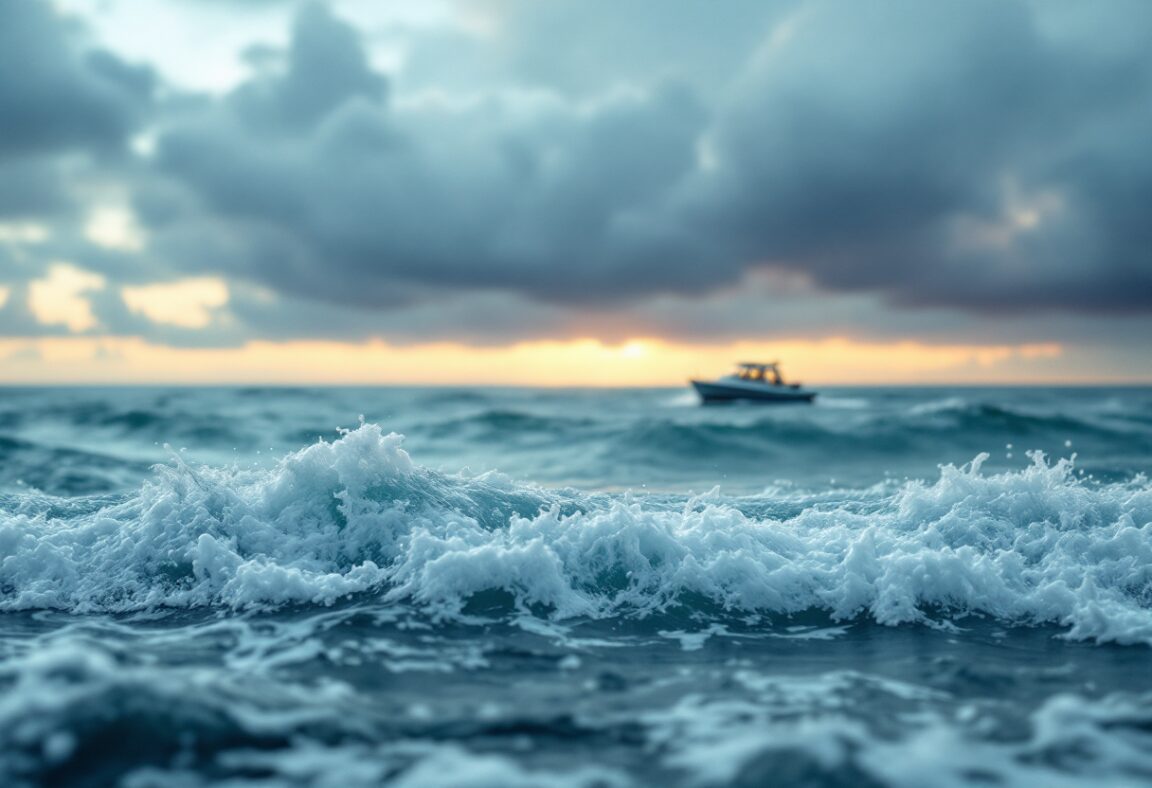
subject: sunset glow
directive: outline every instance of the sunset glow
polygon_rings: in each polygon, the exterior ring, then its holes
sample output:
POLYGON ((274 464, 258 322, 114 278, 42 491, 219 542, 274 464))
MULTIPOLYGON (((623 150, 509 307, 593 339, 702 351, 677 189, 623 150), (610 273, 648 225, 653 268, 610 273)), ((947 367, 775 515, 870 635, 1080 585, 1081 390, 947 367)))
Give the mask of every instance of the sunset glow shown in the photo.
POLYGON ((251 343, 239 348, 168 348, 132 338, 64 338, 0 343, 7 382, 34 383, 122 382, 139 383, 292 383, 304 380, 318 384, 444 384, 576 386, 677 386, 690 375, 709 376, 725 373, 736 360, 785 358, 787 375, 813 383, 862 383, 1042 381, 1057 379, 1050 364, 1065 352, 1059 344, 976 346, 928 346, 917 342, 871 343, 842 338, 814 341, 801 339, 723 344, 677 344, 655 339, 637 339, 613 345, 590 339, 520 343, 502 346, 474 347, 451 343, 398 346, 379 342, 359 344, 327 342, 251 343))

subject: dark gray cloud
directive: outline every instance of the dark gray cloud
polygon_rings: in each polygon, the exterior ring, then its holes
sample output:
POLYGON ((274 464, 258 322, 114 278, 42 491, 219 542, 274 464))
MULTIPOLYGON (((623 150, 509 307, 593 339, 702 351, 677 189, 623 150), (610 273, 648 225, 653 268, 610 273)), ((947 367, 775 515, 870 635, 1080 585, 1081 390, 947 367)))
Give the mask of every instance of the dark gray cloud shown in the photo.
MULTIPOLYGON (((869 4, 805 7, 786 43, 763 53, 746 73, 714 129, 722 170, 712 177, 704 211, 710 213, 710 233, 731 241, 740 260, 763 260, 804 271, 828 289, 871 289, 904 303, 959 305, 979 310, 1051 308, 1092 311, 1152 309, 1152 246, 1137 204, 1147 204, 1152 173, 1140 151, 1152 131, 1152 60, 1148 52, 1102 53, 1046 41, 1027 7, 998 1, 949 4, 869 4)), ((1146 6, 1129 22, 1152 31, 1152 15, 1146 6)))
POLYGON ((31 0, 8 0, 0 4, 0 221, 48 219, 65 215, 74 209, 77 201, 72 192, 77 153, 106 159, 119 157, 129 139, 151 112, 155 80, 150 68, 128 64, 111 53, 85 45, 79 22, 59 16, 50 4, 31 0))
POLYGON ((146 115, 155 84, 150 68, 131 65, 104 50, 77 46, 76 22, 61 18, 49 3, 32 0, 8 0, 0 5, 0 129, 0 157, 59 151, 63 149, 115 149, 121 146, 146 115))
POLYGON ((46 157, 31 157, 6 160, 0 159, 0 220, 17 220, 58 214, 66 211, 70 203, 58 163, 46 157))
POLYGON ((332 111, 352 99, 360 97, 370 102, 379 102, 385 94, 386 80, 371 69, 357 32, 351 25, 333 16, 321 5, 313 3, 302 6, 293 24, 291 45, 283 73, 266 75, 244 84, 230 96, 230 103, 247 128, 257 133, 272 134, 310 129, 332 111))

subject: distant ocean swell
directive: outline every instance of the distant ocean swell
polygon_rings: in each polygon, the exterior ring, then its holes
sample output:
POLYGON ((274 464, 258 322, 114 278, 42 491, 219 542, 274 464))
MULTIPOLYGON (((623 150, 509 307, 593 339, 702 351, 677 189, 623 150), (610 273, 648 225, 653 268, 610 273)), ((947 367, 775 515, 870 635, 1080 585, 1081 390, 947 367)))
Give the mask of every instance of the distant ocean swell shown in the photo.
POLYGON ((883 625, 939 624, 971 614, 1012 625, 1056 624, 1073 639, 1152 644, 1152 485, 1142 476, 1123 483, 1090 482, 1078 477, 1070 460, 1047 462, 1038 454, 1023 471, 982 473, 980 456, 963 469, 946 465, 932 483, 909 482, 834 500, 814 495, 808 505, 776 504, 768 497, 591 495, 526 486, 499 475, 468 477, 439 474, 416 465, 401 447, 402 438, 367 423, 332 442, 318 442, 263 469, 191 467, 176 459, 129 495, 60 499, 34 493, 0 496, 0 610, 52 609, 77 613, 207 608, 241 609, 333 604, 350 598, 407 606, 434 621, 459 619, 481 600, 515 615, 526 611, 550 619, 761 616, 765 623, 815 610, 842 621, 868 617, 883 625))
POLYGON ((1045 446, 1066 452, 1075 447, 1105 447, 1112 452, 1146 453, 1152 449, 1152 425, 1140 425, 1137 414, 1124 414, 1124 419, 1030 414, 992 405, 949 400, 901 413, 870 414, 833 423, 781 418, 775 414, 746 423, 738 421, 693 423, 664 419, 644 420, 609 438, 613 454, 660 466, 682 464, 686 457, 745 462, 788 456, 839 456, 896 458, 929 454, 949 446, 970 449, 969 458, 980 451, 1002 447, 1005 435, 1025 446, 1045 446))
MULTIPOLYGON (((993 435, 1085 437, 1124 442, 1139 441, 1145 448, 1152 437, 1152 407, 1114 412, 1099 409, 1081 414, 1032 412, 1003 405, 951 397, 925 402, 897 411, 853 412, 852 400, 829 397, 828 407, 840 409, 842 416, 835 428, 798 418, 782 418, 770 413, 759 419, 703 422, 668 417, 635 420, 626 432, 618 432, 610 413, 578 415, 541 414, 529 408, 487 407, 483 394, 450 397, 446 393, 430 398, 433 406, 453 405, 474 406, 475 411, 408 421, 416 428, 437 435, 469 440, 488 438, 510 439, 522 434, 565 435, 587 439, 616 438, 620 445, 651 442, 653 449, 669 448, 678 441, 714 440, 722 444, 728 437, 754 437, 823 442, 911 438, 924 435, 978 438, 993 435)), ((0 430, 12 431, 26 425, 46 422, 123 438, 188 443, 199 446, 244 444, 253 437, 243 422, 223 420, 209 412, 163 408, 162 401, 146 406, 119 408, 107 403, 37 408, 0 414, 0 430)), ((328 425, 303 430, 294 422, 291 430, 305 436, 335 436, 328 425)), ((741 409, 716 409, 712 413, 747 413, 741 409)))
POLYGON ((726 490, 750 493, 781 480, 810 489, 839 484, 865 486, 883 478, 923 478, 935 475, 937 463, 963 464, 983 451, 991 454, 986 467, 996 471, 1020 468, 1025 448, 1042 450, 1055 458, 1078 454, 1077 473, 1121 482, 1152 468, 1152 397, 1143 391, 1037 393, 1023 390, 966 392, 887 390, 830 392, 809 409, 699 408, 689 394, 666 391, 596 392, 385 390, 272 390, 263 393, 231 390, 9 391, 0 401, 0 490, 35 489, 57 495, 83 495, 132 489, 148 477, 148 466, 164 457, 163 444, 185 448, 207 465, 269 464, 274 458, 319 439, 338 439, 335 425, 354 423, 361 411, 405 434, 425 465, 454 471, 465 467, 494 468, 550 485, 605 490, 639 489, 700 490, 721 483, 726 490))

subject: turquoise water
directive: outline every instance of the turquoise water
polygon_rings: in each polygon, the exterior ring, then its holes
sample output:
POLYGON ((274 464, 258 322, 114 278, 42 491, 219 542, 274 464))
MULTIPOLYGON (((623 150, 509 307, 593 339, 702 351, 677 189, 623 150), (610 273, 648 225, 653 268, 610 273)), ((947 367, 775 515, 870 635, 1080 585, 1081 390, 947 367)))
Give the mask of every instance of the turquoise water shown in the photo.
POLYGON ((835 389, 809 407, 699 407, 684 390, 572 391, 517 389, 85 389, 3 389, 0 406, 0 775, 6 784, 171 785, 1140 785, 1152 779, 1152 431, 1150 389, 835 389))

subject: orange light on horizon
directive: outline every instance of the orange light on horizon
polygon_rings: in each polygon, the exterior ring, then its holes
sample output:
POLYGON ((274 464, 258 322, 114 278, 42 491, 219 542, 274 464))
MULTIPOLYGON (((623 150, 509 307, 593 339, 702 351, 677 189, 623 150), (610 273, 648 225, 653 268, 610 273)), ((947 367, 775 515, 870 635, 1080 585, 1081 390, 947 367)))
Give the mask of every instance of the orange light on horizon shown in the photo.
POLYGON ((783 361, 787 377, 815 384, 1043 382, 1070 378, 1050 365, 1066 352, 1058 343, 1011 345, 930 345, 914 341, 868 342, 846 338, 761 340, 705 344, 680 343, 654 338, 638 338, 612 345, 593 339, 531 341, 499 346, 471 346, 451 342, 393 345, 378 340, 360 343, 322 341, 252 342, 233 348, 174 348, 127 337, 69 337, 0 341, 0 383, 171 383, 186 384, 241 383, 591 386, 595 387, 681 385, 689 376, 712 377, 726 372, 733 361, 764 359, 783 361))

